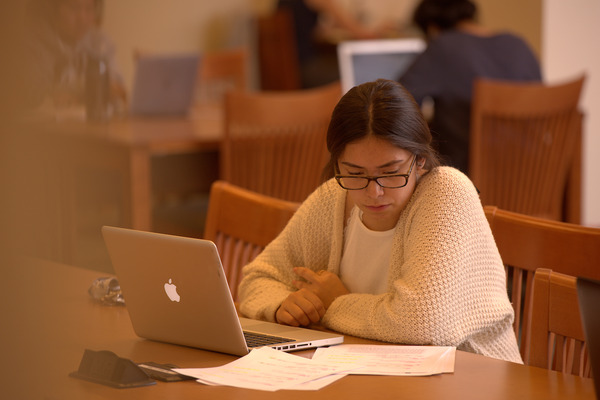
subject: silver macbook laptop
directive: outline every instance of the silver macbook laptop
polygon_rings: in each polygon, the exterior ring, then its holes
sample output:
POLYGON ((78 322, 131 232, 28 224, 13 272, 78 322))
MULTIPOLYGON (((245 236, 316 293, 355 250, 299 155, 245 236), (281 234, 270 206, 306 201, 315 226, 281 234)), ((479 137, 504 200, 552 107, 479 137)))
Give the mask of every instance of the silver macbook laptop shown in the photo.
POLYGON ((593 280, 577 277, 577 286, 578 298, 586 341, 591 364, 591 369, 597 398, 600 399, 600 313, 597 308, 600 303, 600 281, 593 280))
POLYGON ((186 115, 192 105, 199 63, 199 54, 180 54, 178 55, 143 55, 137 60, 130 107, 130 114, 135 115, 186 115))
POLYGON ((290 351, 342 343, 344 336, 320 331, 293 327, 238 317, 223 270, 216 246, 211 241, 104 226, 102 232, 136 334, 143 338, 237 355, 246 355, 252 347, 269 346, 279 350, 290 351), (274 336, 276 340, 272 343, 247 344, 246 337, 256 337, 260 340, 268 340, 263 336, 274 336))
POLYGON ((420 38, 403 38, 398 39, 357 40, 341 42, 337 48, 339 70, 343 93, 347 92, 351 88, 362 83, 373 81, 380 78, 396 80, 406 71, 413 61, 425 48, 427 44, 420 38))

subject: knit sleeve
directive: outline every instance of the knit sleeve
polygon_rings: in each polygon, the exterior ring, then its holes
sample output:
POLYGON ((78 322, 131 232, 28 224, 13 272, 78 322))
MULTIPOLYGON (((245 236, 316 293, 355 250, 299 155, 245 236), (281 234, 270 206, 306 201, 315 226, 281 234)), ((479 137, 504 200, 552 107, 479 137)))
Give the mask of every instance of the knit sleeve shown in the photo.
POLYGON ((302 266, 316 270, 330 268, 331 262, 330 258, 333 248, 341 247, 335 240, 341 240, 341 220, 343 213, 343 191, 330 181, 318 188, 299 208, 279 236, 269 244, 255 260, 243 268, 244 277, 240 284, 240 313, 251 318, 274 321, 277 308, 290 293, 296 290, 291 282, 298 277, 293 273, 293 268, 302 266), (339 230, 338 235, 332 235, 333 230, 339 230), (340 237, 332 240, 332 236, 340 237))
POLYGON ((466 176, 452 168, 441 167, 423 177, 399 221, 391 258, 388 292, 382 295, 352 294, 341 296, 333 302, 322 321, 325 325, 339 332, 395 343, 414 344, 450 345, 498 358, 521 362, 512 329, 513 311, 507 296, 504 269, 475 189, 466 176))

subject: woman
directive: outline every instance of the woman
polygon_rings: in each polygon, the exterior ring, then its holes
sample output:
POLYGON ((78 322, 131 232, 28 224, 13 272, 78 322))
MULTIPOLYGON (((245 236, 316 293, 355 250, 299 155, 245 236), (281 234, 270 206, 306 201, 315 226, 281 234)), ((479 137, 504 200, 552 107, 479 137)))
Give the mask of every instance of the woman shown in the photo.
POLYGON ((321 322, 326 327, 343 333, 392 343, 455 346, 460 349, 515 362, 521 361, 512 326, 514 315, 507 295, 504 269, 475 188, 466 176, 454 168, 439 166, 427 124, 410 94, 398 82, 379 80, 357 86, 344 95, 333 112, 327 135, 327 143, 331 156, 326 172, 336 177, 325 182, 303 203, 282 233, 245 269, 240 288, 242 313, 248 316, 296 326, 321 322))

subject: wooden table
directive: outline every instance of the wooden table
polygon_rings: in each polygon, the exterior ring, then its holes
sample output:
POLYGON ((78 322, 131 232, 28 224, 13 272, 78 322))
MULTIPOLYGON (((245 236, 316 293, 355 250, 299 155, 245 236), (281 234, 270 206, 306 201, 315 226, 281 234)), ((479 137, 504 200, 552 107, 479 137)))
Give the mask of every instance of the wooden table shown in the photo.
MULTIPOLYGON (((235 360, 233 356, 190 348, 145 340, 137 337, 132 329, 126 308, 100 305, 89 298, 87 289, 93 280, 99 276, 97 272, 45 261, 13 259, 2 260, 3 270, 1 349, 2 359, 1 376, 2 398, 13 399, 242 399, 324 399, 473 399, 595 399, 592 380, 493 359, 460 351, 456 354, 455 373, 423 377, 348 376, 316 392, 290 391, 266 392, 229 387, 205 386, 192 381, 169 383, 160 382, 152 386, 129 389, 117 389, 69 377, 69 373, 77 369, 85 349, 114 351, 119 356, 138 362, 151 361, 176 364, 182 367, 206 367, 219 365, 235 360)), ((346 343, 373 343, 358 338, 346 337, 346 343)), ((309 350, 302 355, 311 356, 309 350)))
MULTIPOLYGON (((65 121, 45 126, 45 128, 63 136, 65 140, 71 139, 78 140, 80 145, 86 140, 90 141, 90 148, 82 147, 81 152, 84 156, 94 158, 100 151, 99 141, 107 146, 118 147, 126 152, 125 165, 130 187, 131 228, 150 231, 152 227, 151 216, 152 207, 151 194, 151 159, 155 156, 203 151, 218 151, 223 133, 223 109, 217 104, 207 104, 197 109, 188 117, 133 117, 110 120, 106 123, 96 123, 65 121)), ((106 153, 101 153, 99 157, 106 156, 106 153)))
MULTIPOLYGON (((119 222, 112 222, 110 218, 100 221, 95 217, 95 226, 105 224, 117 224, 141 230, 152 230, 153 195, 152 180, 155 175, 152 163, 163 156, 203 153, 212 164, 194 174, 188 172, 184 179, 193 180, 195 185, 204 180, 202 187, 208 187, 218 174, 218 154, 223 131, 223 120, 222 107, 215 104, 207 104, 196 110, 188 117, 138 117, 116 118, 105 123, 94 123, 73 119, 64 120, 44 119, 24 122, 10 132, 15 133, 3 150, 12 158, 8 164, 15 177, 14 187, 7 188, 6 192, 14 193, 14 204, 23 208, 16 222, 21 224, 32 215, 39 212, 30 223, 35 229, 45 226, 42 236, 55 239, 42 250, 42 254, 67 263, 73 263, 72 255, 78 246, 77 226, 81 221, 82 196, 76 194, 82 185, 86 185, 88 199, 94 195, 109 197, 111 201, 118 202, 119 222), (104 190, 95 186, 94 178, 99 172, 107 175, 116 189, 104 190)), ((97 212, 93 207, 88 213, 97 212)), ((183 175, 172 177, 183 179, 183 175)))

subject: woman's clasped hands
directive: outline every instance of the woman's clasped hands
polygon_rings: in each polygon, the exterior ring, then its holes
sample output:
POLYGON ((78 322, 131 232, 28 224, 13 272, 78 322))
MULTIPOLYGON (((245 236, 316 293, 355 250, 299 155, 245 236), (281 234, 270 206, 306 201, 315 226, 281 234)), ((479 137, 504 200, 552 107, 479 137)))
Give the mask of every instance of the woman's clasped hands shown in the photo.
POLYGON ((294 326, 306 326, 320 321, 331 304, 336 298, 349 292, 338 276, 331 272, 323 270, 316 272, 308 268, 302 267, 295 267, 294 272, 300 279, 294 280, 293 283, 298 290, 290 294, 281 304, 276 313, 276 319, 278 323, 294 326))

